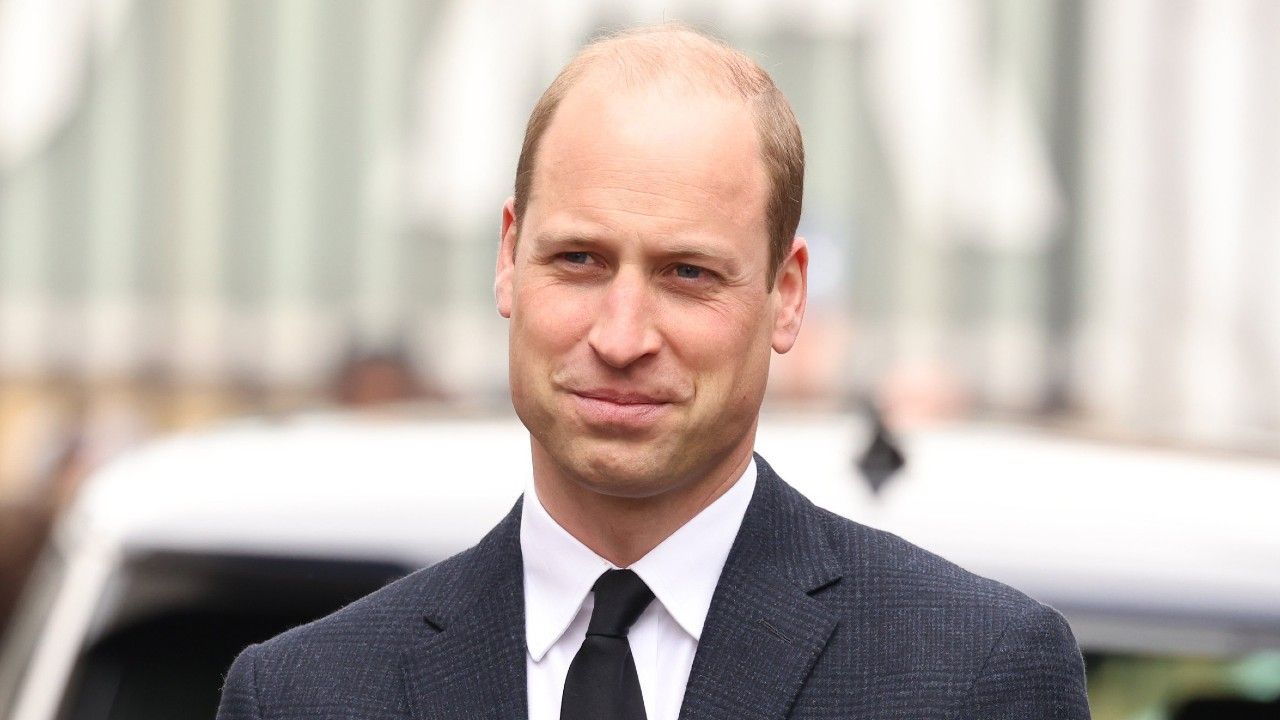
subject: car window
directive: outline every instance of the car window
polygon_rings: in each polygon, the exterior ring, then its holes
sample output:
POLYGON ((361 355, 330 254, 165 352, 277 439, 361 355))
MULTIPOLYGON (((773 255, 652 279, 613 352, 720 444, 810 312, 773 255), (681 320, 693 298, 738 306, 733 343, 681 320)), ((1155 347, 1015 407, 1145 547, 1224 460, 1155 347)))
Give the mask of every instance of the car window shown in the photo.
POLYGON ((405 574, 409 569, 393 563, 269 558, 234 558, 167 554, 135 560, 123 574, 124 589, 115 618, 108 620, 80 657, 64 696, 59 716, 61 720, 160 720, 214 718, 223 677, 237 653, 251 643, 262 641, 290 628, 321 617, 405 574))

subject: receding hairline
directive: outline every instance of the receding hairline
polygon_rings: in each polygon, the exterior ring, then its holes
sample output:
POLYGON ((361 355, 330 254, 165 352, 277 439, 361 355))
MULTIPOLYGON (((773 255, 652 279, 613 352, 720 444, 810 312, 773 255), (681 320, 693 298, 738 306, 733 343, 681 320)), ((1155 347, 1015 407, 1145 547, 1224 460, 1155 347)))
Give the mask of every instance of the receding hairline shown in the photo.
POLYGON ((683 83, 689 90, 710 91, 748 101, 774 88, 773 83, 754 61, 740 51, 679 22, 620 31, 597 39, 586 46, 568 63, 557 80, 563 79, 566 91, 589 76, 603 74, 605 78, 625 83, 631 89, 667 83, 683 83))
POLYGON ((787 253, 798 224, 803 190, 804 160, 803 141, 791 107, 766 71, 744 53, 681 22, 628 29, 596 39, 584 47, 558 74, 537 103, 529 119, 517 169, 515 187, 515 212, 518 228, 533 192, 533 179, 541 139, 551 125, 562 101, 573 89, 584 84, 621 85, 624 91, 649 90, 666 86, 673 90, 714 94, 743 103, 755 124, 758 157, 769 181, 770 189, 766 220, 770 237, 770 269, 767 286, 772 287, 774 275, 787 253))

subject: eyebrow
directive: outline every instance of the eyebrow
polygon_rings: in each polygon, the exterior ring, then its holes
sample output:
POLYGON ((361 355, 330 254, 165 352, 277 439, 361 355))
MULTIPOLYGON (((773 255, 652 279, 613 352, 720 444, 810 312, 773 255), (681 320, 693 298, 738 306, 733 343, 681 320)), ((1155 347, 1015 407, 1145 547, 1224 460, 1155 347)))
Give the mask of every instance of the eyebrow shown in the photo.
POLYGON ((549 231, 538 234, 533 239, 534 245, 554 247, 572 245, 587 245, 600 243, 602 240, 592 235, 572 232, 549 231))
POLYGON ((726 269, 732 272, 737 272, 737 263, 728 257, 699 248, 691 246, 678 245, 662 250, 661 255, 666 258, 688 260, 699 262, 712 262, 723 263, 726 269))
MULTIPOLYGON (((723 265, 727 274, 736 274, 739 270, 739 263, 723 254, 711 251, 699 245, 682 240, 678 240, 666 247, 661 248, 657 255, 663 259, 684 260, 698 262, 714 262, 723 265)), ((572 232, 549 231, 534 237, 534 242, 537 246, 552 250, 562 247, 577 247, 607 244, 607 240, 595 235, 572 232)))

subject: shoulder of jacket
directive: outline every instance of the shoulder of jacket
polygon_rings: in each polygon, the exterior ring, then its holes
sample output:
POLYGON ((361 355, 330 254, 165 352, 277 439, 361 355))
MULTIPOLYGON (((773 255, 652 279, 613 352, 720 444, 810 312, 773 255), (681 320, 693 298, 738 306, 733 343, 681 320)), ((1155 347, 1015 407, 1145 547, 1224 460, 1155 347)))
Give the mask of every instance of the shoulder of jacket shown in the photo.
POLYGON ((951 596, 961 605, 983 606, 1009 619, 1037 614, 1047 607, 1016 588, 967 570, 956 563, 890 532, 865 525, 815 506, 814 509, 840 565, 848 575, 857 576, 862 583, 873 582, 883 589, 933 596, 939 599, 951 596))
POLYGON ((358 643, 361 653, 397 653, 421 634, 424 625, 423 608, 430 606, 456 588, 458 581, 467 568, 476 549, 473 547, 448 559, 413 572, 380 588, 321 618, 293 628, 259 644, 257 650, 262 661, 277 664, 280 658, 312 654, 327 648, 341 649, 358 643))

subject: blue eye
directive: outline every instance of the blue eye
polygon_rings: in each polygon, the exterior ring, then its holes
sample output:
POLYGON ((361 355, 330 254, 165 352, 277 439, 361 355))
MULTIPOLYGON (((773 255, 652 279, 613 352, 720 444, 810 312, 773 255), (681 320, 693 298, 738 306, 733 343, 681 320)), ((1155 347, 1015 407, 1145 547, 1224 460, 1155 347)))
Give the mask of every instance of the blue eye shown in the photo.
POLYGON ((698 267, 690 265, 680 265, 676 267, 676 275, 685 279, 698 279, 702 276, 703 270, 698 267))
POLYGON ((590 260, 590 254, 586 252, 570 252, 562 254, 562 257, 569 262, 575 264, 587 264, 590 260))

